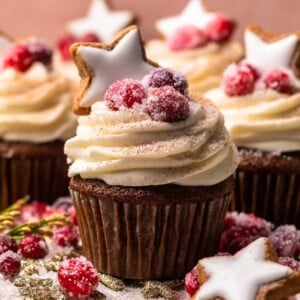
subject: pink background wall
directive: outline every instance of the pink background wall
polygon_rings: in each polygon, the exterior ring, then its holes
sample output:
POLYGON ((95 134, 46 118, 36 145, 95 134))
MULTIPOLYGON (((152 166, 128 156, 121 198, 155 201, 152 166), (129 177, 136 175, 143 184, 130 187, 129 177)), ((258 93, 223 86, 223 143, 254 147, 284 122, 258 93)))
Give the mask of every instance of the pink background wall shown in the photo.
MULTIPOLYGON (((38 36, 46 38, 52 41, 64 30, 66 21, 84 15, 89 4, 89 0, 0 0, 0 29, 1 29, 12 35, 29 35, 34 34, 38 36)), ((300 0, 203 0, 207 7, 219 11, 223 11, 229 14, 239 22, 240 28, 236 35, 241 39, 241 32, 245 25, 254 23, 263 25, 267 29, 280 33, 287 31, 291 31, 300 30, 300 20, 298 15, 300 10, 300 0)), ((175 14, 181 10, 188 0, 111 0, 112 4, 119 9, 127 8, 136 13, 141 18, 141 27, 145 39, 155 36, 155 32, 152 21, 163 16, 175 14)))

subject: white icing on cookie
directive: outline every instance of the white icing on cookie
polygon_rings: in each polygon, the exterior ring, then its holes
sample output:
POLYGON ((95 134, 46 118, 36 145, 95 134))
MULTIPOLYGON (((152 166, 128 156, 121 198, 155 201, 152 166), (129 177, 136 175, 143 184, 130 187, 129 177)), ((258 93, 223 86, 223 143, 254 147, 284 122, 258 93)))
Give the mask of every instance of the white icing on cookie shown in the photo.
POLYGON ((92 0, 87 16, 83 18, 76 20, 72 21, 66 25, 69 31, 77 36, 81 36, 87 33, 91 32, 97 34, 100 40, 104 42, 109 42, 120 30, 124 28, 128 25, 133 21, 134 17, 132 13, 128 11, 115 11, 110 9, 107 4, 105 0, 92 0))
POLYGON ((157 29, 166 37, 171 35, 179 28, 186 25, 192 25, 202 29, 206 26, 209 21, 215 18, 216 14, 214 13, 207 12, 201 0, 190 0, 181 13, 178 15, 163 19, 157 20, 156 25, 157 29))
POLYGON ((245 30, 245 38, 246 56, 245 60, 259 70, 260 73, 263 74, 274 69, 279 69, 283 71, 289 75, 293 82, 296 87, 300 88, 300 80, 297 79, 291 68, 291 61, 296 49, 299 39, 296 34, 287 36, 287 37, 274 42, 267 42, 250 30, 245 30))
POLYGON ((209 278, 201 286, 201 287, 196 294, 195 300, 200 300, 213 299, 216 297, 221 297, 227 300, 251 300, 256 299, 256 295, 260 287, 261 286, 281 279, 292 274, 292 270, 288 267, 267 260, 265 255, 266 251, 266 238, 259 238, 237 253, 233 256, 217 256, 200 260, 200 264, 204 269, 209 278))
POLYGON ((134 27, 124 35, 113 49, 109 51, 105 49, 82 45, 78 47, 79 54, 92 72, 92 81, 82 98, 80 105, 83 107, 89 107, 94 103, 98 101, 102 101, 105 92, 112 83, 127 78, 140 80, 154 68, 154 66, 150 65, 145 59, 143 55, 143 46, 140 38, 139 31, 136 27, 134 27))

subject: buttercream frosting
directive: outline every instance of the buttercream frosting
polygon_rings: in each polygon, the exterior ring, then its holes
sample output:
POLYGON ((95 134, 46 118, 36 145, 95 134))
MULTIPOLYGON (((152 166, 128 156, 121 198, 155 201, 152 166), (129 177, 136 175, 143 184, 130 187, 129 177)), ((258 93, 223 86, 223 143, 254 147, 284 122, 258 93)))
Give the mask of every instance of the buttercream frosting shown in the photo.
POLYGON ((45 66, 39 63, 34 63, 32 67, 23 74, 11 68, 7 68, 0 73, 0 138, 4 140, 21 141, 39 143, 51 141, 58 139, 64 140, 73 135, 75 130, 76 121, 71 111, 72 101, 68 82, 54 72, 50 72, 45 66))

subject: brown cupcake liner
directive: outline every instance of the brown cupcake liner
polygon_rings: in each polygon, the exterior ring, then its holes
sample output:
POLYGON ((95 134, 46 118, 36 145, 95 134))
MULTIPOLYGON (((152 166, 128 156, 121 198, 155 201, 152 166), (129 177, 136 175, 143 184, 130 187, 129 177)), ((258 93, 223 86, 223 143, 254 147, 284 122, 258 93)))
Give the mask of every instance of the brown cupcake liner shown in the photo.
POLYGON ((235 181, 235 189, 230 210, 242 211, 248 213, 253 213, 275 224, 276 226, 284 224, 293 224, 300 228, 300 174, 284 172, 270 172, 265 171, 261 172, 257 171, 254 172, 241 170, 237 169, 235 181))
POLYGON ((1 177, 0 192, 1 197, 0 206, 1 210, 12 204, 18 199, 24 197, 25 195, 29 195, 31 199, 51 204, 60 196, 68 195, 68 187, 67 166, 65 156, 62 154, 56 157, 16 157, 8 158, 4 157, 0 158, 0 179, 1 177))
POLYGON ((183 278, 186 273, 191 270, 200 258, 211 255, 217 252, 225 214, 231 201, 231 192, 224 191, 223 196, 212 199, 207 195, 210 201, 188 202, 167 204, 168 203, 138 203, 114 201, 103 197, 96 197, 74 190, 71 185, 70 190, 76 212, 83 245, 84 254, 100 272, 118 277, 132 279, 152 279, 161 280, 183 278))

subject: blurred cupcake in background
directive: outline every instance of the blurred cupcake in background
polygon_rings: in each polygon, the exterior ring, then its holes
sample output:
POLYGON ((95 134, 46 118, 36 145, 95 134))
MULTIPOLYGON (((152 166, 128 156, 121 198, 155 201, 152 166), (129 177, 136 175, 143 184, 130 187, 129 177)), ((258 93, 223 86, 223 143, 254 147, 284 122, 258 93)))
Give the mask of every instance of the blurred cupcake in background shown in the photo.
POLYGON ((56 44, 57 52, 54 57, 55 67, 62 75, 71 80, 77 89, 79 83, 80 77, 71 57, 69 49, 72 44, 78 42, 110 42, 119 31, 129 25, 134 24, 136 17, 129 11, 117 11, 110 7, 106 0, 91 0, 91 3, 87 15, 83 18, 71 21, 67 24, 66 32, 59 37, 56 44))
POLYGON ((67 195, 67 168, 63 151, 64 140, 73 135, 75 131, 75 118, 71 111, 72 101, 70 85, 67 80, 52 70, 52 49, 43 42, 34 38, 25 40, 15 41, 2 34, 0 38, 0 200, 0 209, 4 208, 19 198, 29 193, 31 198, 46 202, 53 202, 58 196, 67 195))
POLYGON ((178 15, 158 20, 155 25, 162 38, 154 39, 149 41, 146 46, 148 56, 163 66, 172 68, 186 75, 190 85, 191 90, 201 92, 206 91, 219 85, 222 73, 227 66, 231 63, 240 60, 243 55, 243 50, 240 44, 230 40, 236 24, 225 14, 207 11, 200 0, 190 0, 182 12, 178 15))
POLYGON ((230 133, 233 140, 239 148, 240 162, 237 173, 233 209, 246 212, 252 212, 271 221, 277 225, 289 223, 300 227, 300 103, 299 34, 294 33, 277 36, 263 31, 260 27, 252 26, 245 31, 245 41, 246 55, 245 60, 238 64, 232 64, 224 72, 221 86, 206 93, 205 96, 216 104, 224 114, 226 126, 230 133))

